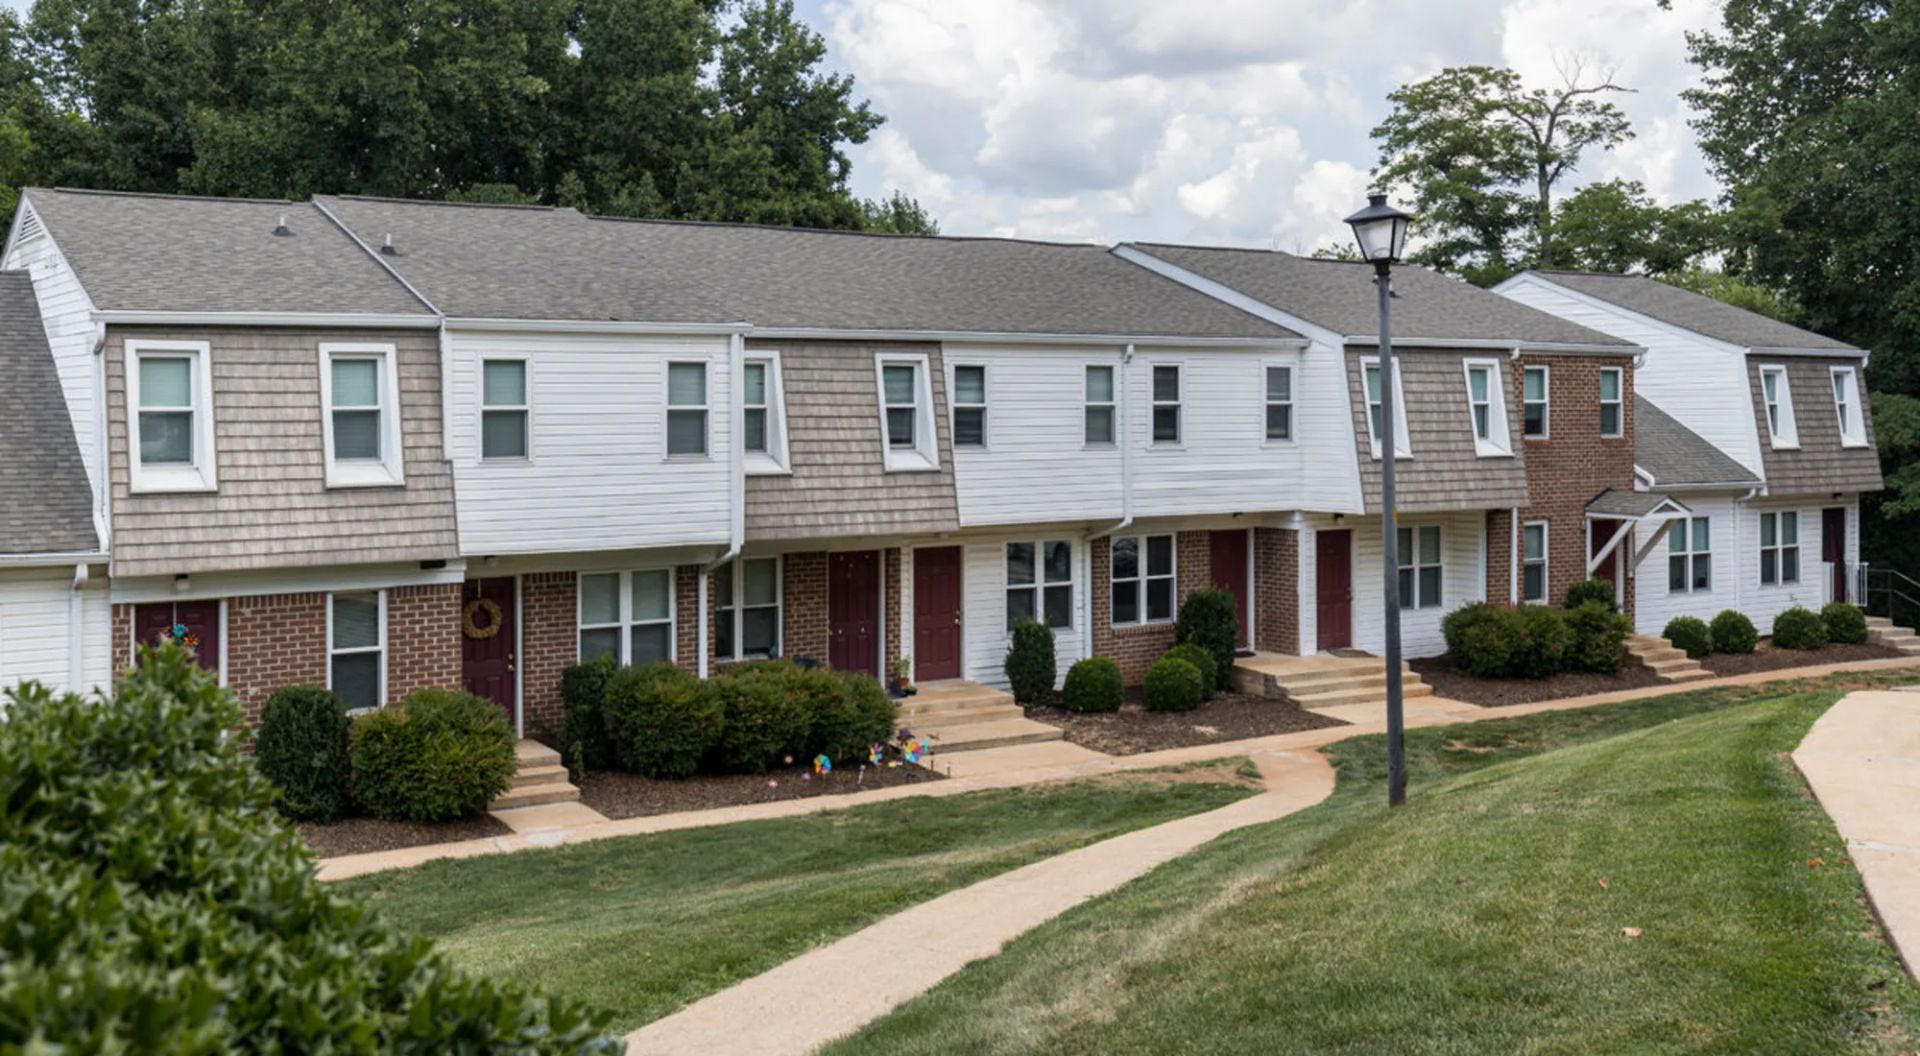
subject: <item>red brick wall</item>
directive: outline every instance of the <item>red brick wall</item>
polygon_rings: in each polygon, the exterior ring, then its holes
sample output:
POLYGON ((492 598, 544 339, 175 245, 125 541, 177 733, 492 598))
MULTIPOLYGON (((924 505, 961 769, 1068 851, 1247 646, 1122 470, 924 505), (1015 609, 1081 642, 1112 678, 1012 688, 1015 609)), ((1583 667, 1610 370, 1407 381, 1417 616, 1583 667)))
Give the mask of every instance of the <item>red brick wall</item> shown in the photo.
POLYGON ((227 679, 229 688, 246 709, 249 722, 256 721, 268 698, 276 690, 289 685, 325 685, 328 678, 327 594, 321 593, 299 593, 229 598, 227 608, 227 679))
POLYGON ((829 634, 827 592, 827 555, 824 551, 785 554, 782 567, 782 649, 785 656, 793 658, 807 657, 825 663, 829 654, 829 634))
POLYGON ((132 662, 131 655, 133 606, 126 604, 114 604, 112 608, 111 622, 112 626, 111 658, 112 668, 115 676, 131 667, 132 662))
POLYGON ((463 684, 463 640, 461 626, 461 584, 453 583, 392 588, 387 591, 386 657, 387 701, 396 704, 412 691, 423 688, 461 689, 463 684))
POLYGON ((524 723, 530 734, 541 724, 558 731, 562 718, 559 687, 562 672, 578 659, 578 621, 577 576, 572 572, 527 574, 521 578, 521 663, 524 723))
POLYGON ((698 644, 699 640, 698 595, 701 565, 684 565, 675 568, 675 662, 679 667, 698 673, 698 644))
MULTIPOLYGON (((1089 597, 1089 617, 1092 622, 1094 654, 1114 660, 1121 670, 1123 681, 1130 686, 1141 682, 1152 663, 1174 643, 1174 626, 1171 622, 1118 627, 1112 624, 1111 589, 1111 538, 1102 537, 1092 541, 1093 580, 1089 597)), ((1176 535, 1176 609, 1193 592, 1211 585, 1211 533, 1207 531, 1182 531, 1176 535)))
POLYGON ((1257 528, 1254 533, 1255 591, 1257 649, 1292 655, 1302 655, 1299 640, 1299 539, 1297 531, 1289 529, 1257 528))
POLYGON ((890 548, 883 552, 885 625, 885 665, 881 673, 883 681, 890 677, 902 656, 902 626, 903 614, 902 553, 899 548, 890 548))

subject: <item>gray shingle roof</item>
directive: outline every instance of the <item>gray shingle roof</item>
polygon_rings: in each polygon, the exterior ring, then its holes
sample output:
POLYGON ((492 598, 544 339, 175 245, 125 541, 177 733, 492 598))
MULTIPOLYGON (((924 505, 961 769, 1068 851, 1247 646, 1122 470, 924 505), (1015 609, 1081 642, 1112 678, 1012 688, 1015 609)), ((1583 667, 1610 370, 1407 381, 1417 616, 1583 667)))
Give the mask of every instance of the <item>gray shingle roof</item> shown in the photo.
POLYGON ((249 199, 224 199, 35 188, 25 194, 80 279, 97 309, 110 310, 222 311, 405 314, 431 315, 415 297, 311 204, 249 199), (291 235, 277 237, 273 232, 284 215, 291 235))
POLYGON ((1641 275, 1551 270, 1530 271, 1544 280, 1658 320, 1735 345, 1743 347, 1855 352, 1859 349, 1828 337, 1641 275))
MULTIPOLYGON (((1302 257, 1276 251, 1137 243, 1135 249, 1229 287, 1273 307, 1347 337, 1378 335, 1378 301, 1370 264, 1302 257)), ((1556 317, 1425 268, 1403 264, 1394 269, 1393 335, 1395 339, 1473 340, 1631 347, 1627 342, 1556 317)))
POLYGON ((568 209, 458 205, 347 197, 317 199, 373 246, 391 234, 398 253, 390 261, 445 314, 459 318, 562 319, 751 324, 773 328, 937 332, 970 332, 1285 339, 1297 335, 1117 258, 1103 247, 984 238, 908 237, 738 225, 592 218, 568 209))
POLYGON ((1759 484, 1759 478, 1717 447, 1683 425, 1644 397, 1635 396, 1635 465, 1653 475, 1655 486, 1665 489, 1704 484, 1759 484))
POLYGON ((1627 491, 1609 488, 1589 501, 1585 509, 1587 513, 1639 519, 1651 513, 1664 503, 1671 501, 1685 509, 1684 505, 1677 502, 1664 493, 1648 491, 1627 491))
POLYGON ((28 272, 0 270, 0 376, 7 380, 0 388, 0 553, 16 554, 92 552, 98 548, 92 517, 92 495, 28 272))

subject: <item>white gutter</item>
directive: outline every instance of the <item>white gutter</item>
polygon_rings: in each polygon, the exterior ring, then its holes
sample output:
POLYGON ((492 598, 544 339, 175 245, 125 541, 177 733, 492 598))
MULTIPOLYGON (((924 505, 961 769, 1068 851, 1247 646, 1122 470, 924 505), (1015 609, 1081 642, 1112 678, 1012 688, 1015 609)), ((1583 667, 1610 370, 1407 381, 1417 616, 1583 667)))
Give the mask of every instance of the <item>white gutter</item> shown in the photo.
POLYGON ((439 318, 430 314, 297 312, 121 310, 95 310, 92 314, 94 321, 101 324, 191 326, 327 327, 430 329, 439 326, 439 318))
POLYGON ((1129 343, 1122 348, 1121 359, 1114 378, 1116 419, 1114 427, 1121 460, 1121 519, 1105 528, 1091 529, 1083 536, 1083 550, 1087 552, 1088 614, 1083 623, 1083 655, 1094 656, 1092 631, 1097 600, 1091 596, 1093 569, 1090 543, 1093 539, 1111 536, 1134 523, 1132 484, 1133 446, 1127 408, 1131 402, 1127 379, 1127 368, 1134 358, 1135 344, 1129 343))
POLYGON ((83 590, 89 578, 89 568, 86 562, 75 562, 72 583, 68 598, 69 648, 69 665, 68 688, 78 693, 85 687, 86 667, 85 661, 87 636, 85 627, 83 590))
POLYGON ((1300 338, 1254 337, 1210 337, 1164 335, 1136 336, 1105 334, 1037 333, 985 331, 887 330, 768 327, 751 327, 749 336, 759 339, 811 340, 882 340, 928 342, 979 342, 1052 345, 1109 345, 1122 341, 1130 346, 1304 348, 1309 342, 1300 338))
MULTIPOLYGON (((1511 350, 1515 353, 1637 356, 1643 356, 1647 350, 1643 346, 1627 345, 1548 342, 1513 342, 1509 340, 1445 338, 1424 338, 1395 334, 1393 339, 1397 352, 1402 345, 1415 350, 1425 348, 1475 350, 1511 350)), ((1343 344, 1351 346, 1378 346, 1378 337, 1373 335, 1349 335, 1342 338, 1343 344)))
POLYGON ((88 564, 107 561, 109 555, 104 551, 70 551, 28 554, 0 554, 0 568, 41 568, 88 564))
POLYGON ((93 420, 97 458, 98 485, 93 500, 96 539, 101 550, 110 552, 112 535, 111 508, 110 437, 107 423, 110 415, 106 377, 105 349, 107 336, 106 325, 96 322, 92 353, 96 408, 93 420))
POLYGON ((616 320, 527 319, 475 317, 449 317, 446 324, 454 330, 533 332, 683 335, 742 335, 753 328, 748 323, 652 322, 616 320))
POLYGON ((729 336, 728 461, 729 546, 722 555, 702 568, 698 577, 698 668, 701 677, 706 677, 710 666, 708 622, 708 581, 712 572, 737 557, 744 547, 744 382, 745 332, 736 331, 729 336))
POLYGON ((1518 605, 1520 596, 1520 507, 1511 507, 1510 512, 1510 538, 1509 605, 1518 605))

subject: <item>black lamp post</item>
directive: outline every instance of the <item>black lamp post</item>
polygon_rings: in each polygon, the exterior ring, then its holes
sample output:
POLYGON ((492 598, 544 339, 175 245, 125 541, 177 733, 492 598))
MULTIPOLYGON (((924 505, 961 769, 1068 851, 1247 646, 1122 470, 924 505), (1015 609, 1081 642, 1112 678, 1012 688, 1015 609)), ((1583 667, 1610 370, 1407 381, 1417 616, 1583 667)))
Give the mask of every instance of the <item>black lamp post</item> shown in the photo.
POLYGON ((1384 590, 1385 663, 1390 806, 1404 805, 1406 796, 1397 525, 1395 490, 1396 427, 1395 376, 1391 344, 1391 266, 1402 257, 1411 216, 1388 205, 1386 194, 1369 194, 1369 205, 1345 219, 1353 230, 1362 258, 1374 264, 1379 305, 1379 375, 1381 418, 1378 429, 1380 447, 1384 590))

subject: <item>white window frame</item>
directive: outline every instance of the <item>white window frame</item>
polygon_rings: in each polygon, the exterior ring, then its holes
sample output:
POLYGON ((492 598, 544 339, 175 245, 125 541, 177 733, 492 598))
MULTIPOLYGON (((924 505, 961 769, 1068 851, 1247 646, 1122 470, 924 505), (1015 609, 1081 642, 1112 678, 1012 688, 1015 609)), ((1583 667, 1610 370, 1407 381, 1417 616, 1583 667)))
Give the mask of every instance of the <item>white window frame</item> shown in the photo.
POLYGON ((1620 367, 1603 367, 1599 372, 1600 377, 1599 402, 1601 409, 1599 435, 1604 439, 1615 439, 1624 437, 1624 369, 1620 367), (1608 400, 1605 396, 1605 379, 1610 375, 1616 379, 1616 399, 1608 400), (1606 428, 1606 409, 1611 406, 1615 409, 1616 428, 1610 431, 1606 428))
POLYGON ((1714 534, 1711 524, 1711 516, 1696 516, 1676 518, 1669 529, 1669 567, 1667 585, 1669 594, 1678 593, 1694 593, 1711 594, 1713 590, 1714 571, 1712 567, 1712 538, 1714 534), (1700 557, 1707 557, 1709 572, 1707 586, 1695 588, 1695 564, 1700 557), (1685 562, 1685 573, 1682 584, 1678 589, 1673 586, 1671 572, 1673 558, 1682 558, 1685 562), (1692 530, 1695 522, 1707 522, 1708 545, 1706 549, 1699 549, 1694 546, 1698 533, 1692 530), (1684 548, 1676 552, 1671 546, 1676 539, 1684 539, 1684 548), (1682 532, 1681 536, 1672 535, 1676 531, 1682 532))
MULTIPOLYGON (((1404 395, 1404 377, 1403 360, 1396 354, 1393 358, 1393 373, 1396 411, 1394 424, 1396 458, 1412 458, 1407 418, 1407 406, 1404 395)), ((1360 359, 1361 393, 1364 407, 1363 415, 1366 425, 1372 457, 1378 461, 1382 454, 1380 438, 1376 435, 1373 410, 1378 402, 1369 394, 1366 382, 1369 369, 1378 371, 1380 363, 1379 356, 1365 356, 1360 359)))
POLYGON ((743 462, 747 475, 777 475, 790 473, 790 460, 787 424, 784 405, 784 381, 779 351, 748 348, 745 353, 742 375, 742 443, 745 443, 744 419, 746 410, 755 407, 764 409, 766 421, 766 452, 744 451, 743 462), (750 405, 745 402, 745 366, 764 365, 766 369, 765 405, 750 405))
POLYGON ((404 459, 395 345, 386 343, 329 343, 319 345, 319 362, 326 487, 333 488, 376 487, 404 485, 404 459), (380 456, 377 460, 336 460, 334 442, 334 406, 331 365, 336 358, 348 360, 374 360, 377 364, 378 403, 377 410, 380 416, 380 456))
POLYGON ((478 409, 478 426, 474 439, 474 456, 476 461, 491 463, 517 463, 534 461, 533 403, 534 393, 534 365, 531 357, 525 353, 486 354, 480 358, 476 382, 476 398, 478 409), (516 412, 522 413, 524 456, 487 456, 484 449, 485 419, 489 412, 516 412), (485 380, 486 365, 493 362, 518 362, 523 372, 525 402, 519 405, 491 404, 486 403, 485 380))
POLYGON ((1830 368, 1830 377, 1833 385, 1835 405, 1842 448, 1866 447, 1868 443, 1865 428, 1865 409, 1860 394, 1856 369, 1850 366, 1835 366, 1830 368))
POLYGON ((1147 375, 1147 391, 1149 406, 1147 425, 1147 437, 1150 447, 1176 449, 1185 446, 1184 398, 1186 393, 1184 362, 1149 361, 1147 375), (1174 371, 1177 396, 1172 400, 1161 400, 1156 389, 1157 374, 1162 368, 1174 371), (1161 439, 1156 436, 1158 412, 1163 408, 1173 408, 1175 421, 1174 437, 1170 439, 1161 439))
POLYGON ((1469 427, 1478 457, 1499 457, 1512 455, 1502 380, 1501 364, 1498 360, 1485 358, 1469 358, 1462 361, 1469 415, 1469 427), (1488 381, 1487 399, 1488 436, 1480 436, 1473 391, 1472 378, 1477 371, 1486 373, 1488 381))
POLYGON ((1551 391, 1552 383, 1550 366, 1543 364, 1523 365, 1522 372, 1522 435, 1524 440, 1545 440, 1551 438, 1551 391), (1541 399, 1537 400, 1529 400, 1526 395, 1525 380, 1528 375, 1536 372, 1542 377, 1541 399), (1541 430, 1537 433, 1527 432, 1527 407, 1537 403, 1541 409, 1541 430))
POLYGON ((1530 604, 1547 604, 1551 593, 1550 580, 1550 523, 1542 519, 1522 522, 1520 563, 1521 577, 1519 594, 1522 602, 1530 604), (1538 560, 1529 560, 1526 556, 1525 544, 1527 532, 1534 528, 1540 529, 1541 555, 1538 560), (1538 565, 1540 569, 1540 592, 1538 596, 1529 596, 1526 587, 1526 573, 1529 565, 1538 565))
MULTIPOLYGON (((1052 627, 1055 632, 1072 630, 1076 624, 1078 562, 1073 558, 1074 539, 1057 537, 1050 539, 1041 538, 1009 539, 1000 548, 1000 561, 1002 569, 1002 623, 1005 624, 1005 597, 1016 590, 1032 591, 1034 596, 1033 618, 1046 624, 1045 589, 1064 586, 1069 590, 1068 621, 1064 626, 1052 627), (1008 546, 1022 544, 1034 547, 1034 581, 1026 584, 1016 584, 1011 581, 1007 551, 1008 546), (1064 580, 1049 580, 1046 574, 1046 547, 1050 544, 1064 544, 1069 547, 1068 577, 1064 580)), ((1008 640, 1012 637, 1012 627, 1007 625, 1004 629, 1008 640)))
POLYGON ((882 352, 874 355, 875 392, 884 468, 889 472, 920 472, 937 471, 940 467, 929 358, 925 353, 882 352), (913 366, 915 371, 914 442, 912 447, 894 448, 888 431, 888 405, 885 387, 885 369, 889 366, 913 366))
POLYGON ((1111 626, 1118 627, 1171 624, 1177 619, 1179 605, 1178 576, 1179 563, 1177 534, 1168 532, 1115 537, 1109 541, 1109 596, 1106 600, 1111 626), (1150 618, 1147 611, 1148 583, 1154 580, 1166 580, 1171 584, 1169 614, 1161 618, 1150 618), (1134 584, 1136 619, 1128 621, 1114 619, 1112 591, 1124 582, 1134 584), (1149 539, 1163 538, 1168 541, 1171 560, 1170 571, 1160 574, 1148 574, 1148 553, 1149 539), (1136 575, 1129 577, 1120 577, 1114 566, 1115 545, 1126 540, 1133 541, 1136 548, 1137 562, 1136 575))
POLYGON ((1759 369, 1763 414, 1768 425, 1770 446, 1774 449, 1797 449, 1800 445, 1788 371, 1784 364, 1762 364, 1759 369), (1767 392, 1769 377, 1777 381, 1771 399, 1767 392))
POLYGON ((753 659, 784 657, 784 559, 782 555, 737 555, 730 564, 730 598, 714 598, 714 656, 718 662, 738 662, 753 659), (771 652, 764 654, 743 652, 743 618, 746 611, 743 566, 747 561, 773 561, 774 567, 775 599, 772 603, 759 603, 750 607, 757 609, 772 608, 775 612, 773 645, 771 652), (732 654, 722 654, 719 649, 717 626, 722 618, 732 619, 732 654))
POLYGON ((124 354, 128 448, 129 486, 133 493, 199 492, 217 491, 217 459, 209 341, 145 339, 129 339, 125 341, 124 354), (140 448, 140 358, 150 354, 160 358, 189 358, 193 387, 193 458, 191 463, 143 465, 140 448))
POLYGON ((369 653, 378 653, 378 687, 376 708, 385 707, 388 700, 389 657, 388 652, 388 593, 386 589, 370 590, 346 590, 327 593, 326 610, 326 688, 331 692, 334 688, 333 660, 336 655, 359 655, 369 653), (336 649, 334 639, 334 604, 338 594, 376 594, 378 606, 377 622, 378 646, 336 649))
POLYGON ((661 367, 661 394, 663 412, 661 441, 664 460, 673 461, 698 461, 712 459, 714 443, 713 416, 713 372, 711 361, 706 359, 669 359, 661 367), (671 423, 674 413, 701 413, 703 425, 703 443, 701 452, 672 452, 671 447, 671 423), (675 366, 699 366, 703 372, 703 401, 700 405, 672 403, 671 373, 675 366))
POLYGON ((1118 403, 1120 395, 1120 379, 1117 365, 1109 363, 1089 363, 1083 365, 1082 378, 1082 402, 1083 408, 1081 436, 1083 448, 1111 448, 1117 445, 1119 437, 1119 422, 1118 403), (1086 440, 1088 422, 1091 410, 1104 407, 1108 413, 1108 438, 1104 440, 1086 440), (1109 382, 1110 399, 1103 401, 1093 400, 1090 395, 1090 378, 1096 370, 1106 372, 1109 382))
POLYGON ((576 661, 582 658, 581 639, 585 631, 615 629, 619 631, 616 661, 619 666, 629 666, 633 663, 631 647, 631 632, 636 627, 666 625, 669 631, 667 660, 678 663, 678 597, 677 570, 670 565, 617 570, 600 569, 579 571, 576 578, 583 581, 587 576, 610 575, 616 577, 618 596, 618 614, 615 622, 587 624, 584 617, 584 590, 576 589, 576 661), (664 620, 654 619, 639 620, 634 617, 632 601, 632 580, 635 574, 662 573, 667 577, 667 616, 664 620))
POLYGON ((1764 587, 1795 585, 1800 584, 1803 555, 1799 529, 1801 519, 1798 510, 1761 511, 1757 531, 1759 543, 1759 583, 1764 587), (1790 579, 1784 575, 1785 564, 1784 557, 1787 550, 1794 551, 1793 575, 1790 579), (1787 541, 1783 530, 1787 517, 1792 517, 1793 529, 1791 542, 1787 541), (1765 542, 1766 529, 1769 523, 1774 527, 1775 542, 1770 545, 1765 542), (1772 579, 1768 574, 1768 557, 1772 557, 1772 579))
POLYGON ((1297 372, 1294 363, 1264 363, 1261 375, 1263 406, 1261 426, 1264 443, 1270 445, 1289 445, 1294 443, 1297 434, 1295 409, 1297 372), (1274 407, 1285 407, 1287 412, 1287 428, 1285 437, 1276 437, 1271 434, 1270 415, 1274 407), (1288 398, 1283 401, 1272 398, 1271 381, 1273 371, 1285 371, 1288 381, 1288 398))
POLYGON ((949 362, 948 366, 948 389, 952 446, 956 449, 991 450, 992 415, 989 410, 992 400, 993 373, 988 364, 977 362, 949 362), (980 442, 976 444, 961 444, 958 426, 959 412, 964 409, 976 409, 980 412, 981 422, 980 442), (960 370, 978 370, 981 374, 981 401, 976 403, 964 403, 960 400, 957 379, 960 370))
POLYGON ((1409 531, 1408 545, 1400 548, 1396 539, 1397 572, 1411 572, 1412 591, 1402 590, 1399 601, 1401 610, 1411 610, 1443 607, 1445 597, 1446 539, 1443 525, 1413 523, 1396 526, 1401 530, 1409 531), (1438 560, 1433 563, 1421 563, 1419 556, 1420 533, 1430 529, 1436 534, 1438 560), (1439 570, 1437 595, 1429 600, 1420 594, 1422 578, 1419 572, 1430 568, 1439 570))

